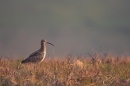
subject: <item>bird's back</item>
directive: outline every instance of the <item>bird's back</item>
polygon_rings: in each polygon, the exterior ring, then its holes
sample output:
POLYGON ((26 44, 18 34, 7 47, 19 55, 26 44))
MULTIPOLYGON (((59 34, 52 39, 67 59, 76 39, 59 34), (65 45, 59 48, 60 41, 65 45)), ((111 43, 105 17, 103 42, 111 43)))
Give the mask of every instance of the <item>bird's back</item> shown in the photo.
POLYGON ((43 56, 44 53, 39 50, 33 53, 26 59, 21 62, 22 63, 26 63, 31 62, 35 63, 40 62, 43 58, 44 54, 43 56))

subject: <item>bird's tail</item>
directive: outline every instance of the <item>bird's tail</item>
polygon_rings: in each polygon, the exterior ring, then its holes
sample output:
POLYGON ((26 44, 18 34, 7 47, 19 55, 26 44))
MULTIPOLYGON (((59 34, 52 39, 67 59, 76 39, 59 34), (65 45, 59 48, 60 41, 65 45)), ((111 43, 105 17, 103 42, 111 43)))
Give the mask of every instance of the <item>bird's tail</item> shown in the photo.
POLYGON ((26 62, 28 61, 24 60, 20 62, 23 64, 24 63, 28 63, 26 62))

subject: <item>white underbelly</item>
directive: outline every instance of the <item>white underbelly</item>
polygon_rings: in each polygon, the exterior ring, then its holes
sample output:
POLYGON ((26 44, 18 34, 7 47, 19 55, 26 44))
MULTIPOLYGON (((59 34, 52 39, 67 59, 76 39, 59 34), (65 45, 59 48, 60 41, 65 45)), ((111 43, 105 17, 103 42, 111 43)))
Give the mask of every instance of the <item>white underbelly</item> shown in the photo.
POLYGON ((46 55, 46 52, 44 52, 42 56, 43 56, 42 61, 41 59, 41 63, 44 59, 46 55))

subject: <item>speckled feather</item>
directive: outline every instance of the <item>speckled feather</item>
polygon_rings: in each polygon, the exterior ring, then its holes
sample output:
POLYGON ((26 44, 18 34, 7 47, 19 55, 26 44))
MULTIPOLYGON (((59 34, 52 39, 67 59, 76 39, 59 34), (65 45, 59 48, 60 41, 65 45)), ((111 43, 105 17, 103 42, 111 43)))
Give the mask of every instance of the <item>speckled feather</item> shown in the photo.
POLYGON ((42 59, 44 55, 43 56, 44 53, 39 50, 33 53, 26 59, 22 61, 22 63, 33 62, 40 62, 42 59))

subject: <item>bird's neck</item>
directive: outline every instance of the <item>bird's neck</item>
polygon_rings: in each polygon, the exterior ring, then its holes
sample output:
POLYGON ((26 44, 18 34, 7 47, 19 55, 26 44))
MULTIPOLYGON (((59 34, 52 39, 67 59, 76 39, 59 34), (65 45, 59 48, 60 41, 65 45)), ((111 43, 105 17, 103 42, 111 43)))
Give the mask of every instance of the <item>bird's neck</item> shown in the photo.
POLYGON ((44 43, 42 44, 41 42, 41 49, 39 49, 43 52, 46 52, 46 44, 44 43))

